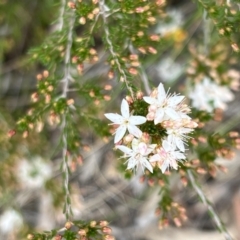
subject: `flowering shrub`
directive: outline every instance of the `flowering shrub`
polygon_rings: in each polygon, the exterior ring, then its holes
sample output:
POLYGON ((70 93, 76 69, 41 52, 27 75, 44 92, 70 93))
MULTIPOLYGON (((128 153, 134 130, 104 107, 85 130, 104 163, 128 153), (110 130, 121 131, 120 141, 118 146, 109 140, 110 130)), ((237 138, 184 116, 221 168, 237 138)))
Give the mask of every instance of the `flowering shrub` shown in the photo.
POLYGON ((188 134, 198 125, 187 115, 190 111, 189 107, 183 103, 184 96, 180 96, 175 94, 171 95, 165 92, 163 85, 160 83, 157 89, 152 92, 149 97, 143 97, 141 92, 138 93, 138 99, 134 100, 128 97, 129 103, 124 99, 122 100, 121 109, 122 116, 118 114, 109 113, 104 115, 116 125, 118 126, 114 134, 115 134, 114 142, 118 145, 115 147, 125 153, 124 157, 130 158, 127 161, 127 169, 134 169, 141 165, 143 172, 145 168, 152 172, 153 172, 153 165, 157 165, 163 173, 170 167, 177 169, 178 167, 178 161, 182 162, 186 158, 184 154, 185 150, 184 144, 189 137, 188 134), (128 129, 129 134, 124 137, 128 129), (140 125, 139 129, 136 125, 140 125))
MULTIPOLYGON (((240 149, 239 129, 231 121, 239 123, 239 115, 230 118, 230 124, 223 123, 225 112, 239 89, 239 27, 240 17, 238 0, 217 1, 209 0, 197 0, 187 4, 188 8, 173 8, 170 1, 160 0, 147 1, 141 0, 65 0, 57 1, 53 0, 33 1, 24 0, 21 2, 0 1, 1 25, 1 34, 7 38, 0 39, 0 57, 3 67, 3 83, 0 90, 2 100, 0 119, 0 145, 2 157, 0 164, 0 238, 25 239, 28 232, 28 239, 67 239, 114 239, 115 216, 108 205, 107 210, 101 212, 103 203, 110 201, 109 196, 101 198, 96 196, 95 189, 89 185, 92 180, 100 190, 102 182, 110 183, 106 176, 102 177, 102 166, 113 167, 108 176, 117 175, 115 171, 119 170, 126 179, 138 179, 144 188, 155 187, 159 193, 155 211, 160 229, 172 224, 179 227, 188 219, 187 206, 174 196, 171 183, 174 179, 178 180, 181 189, 192 188, 210 213, 216 226, 226 239, 233 239, 216 213, 201 187, 201 177, 206 176, 216 177, 218 170, 225 172, 226 168, 218 159, 230 160, 235 156, 235 149, 240 149), (117 161, 111 154, 98 154, 100 150, 108 146, 113 139, 116 154, 121 154, 117 161), (24 220, 24 211, 28 206, 31 211, 40 211, 42 219, 34 220, 31 213, 24 220), (35 78, 24 74, 24 72, 34 72, 35 78), (9 81, 13 75, 19 81, 9 81), (100 170, 100 176, 96 177, 96 169, 100 170), (46 230, 40 233, 32 229, 46 230), (120 107, 121 114, 114 112, 120 107), (39 228, 35 222, 42 222, 39 228), (182 94, 173 93, 173 89, 182 94), (102 222, 102 215, 107 218, 102 222)), ((118 193, 125 190, 125 185, 118 193)))

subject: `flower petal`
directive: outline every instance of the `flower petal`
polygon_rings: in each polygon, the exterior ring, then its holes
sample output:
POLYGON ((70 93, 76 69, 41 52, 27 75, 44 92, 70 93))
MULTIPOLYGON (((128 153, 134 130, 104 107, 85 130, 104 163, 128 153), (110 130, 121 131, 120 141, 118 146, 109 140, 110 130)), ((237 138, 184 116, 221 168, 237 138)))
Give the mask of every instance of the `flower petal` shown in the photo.
POLYGON ((164 173, 165 172, 168 167, 169 169, 169 161, 168 160, 164 160, 162 164, 160 170, 161 168, 162 173, 164 173))
POLYGON ((168 99, 168 101, 169 106, 175 107, 173 106, 175 106, 181 102, 182 102, 185 97, 183 96, 174 96, 168 99))
POLYGON ((181 153, 178 151, 176 151, 175 154, 174 154, 177 159, 186 159, 186 156, 182 153, 181 153))
POLYGON ((122 145, 118 145, 117 147, 116 145, 116 148, 129 155, 132 153, 132 149, 131 149, 127 147, 122 145))
POLYGON ((142 136, 142 132, 139 128, 134 125, 132 125, 128 124, 128 129, 129 133, 130 133, 136 137, 139 138, 142 136))
POLYGON ((170 163, 171 167, 175 169, 176 171, 178 169, 178 165, 175 159, 172 159, 170 163))
POLYGON ((144 101, 150 104, 156 104, 157 103, 157 99, 150 97, 143 97, 144 101))
POLYGON ((145 155, 147 151, 148 148, 146 143, 142 142, 140 142, 138 146, 138 151, 141 155, 145 155))
POLYGON ((175 110, 171 108, 166 108, 165 111, 166 115, 167 115, 173 120, 179 119, 179 116, 175 110))
POLYGON ((156 155, 151 156, 149 161, 152 162, 161 161, 161 158, 159 154, 154 154, 156 155))
POLYGON ((163 140, 162 145, 163 149, 167 152, 171 152, 170 151, 175 149, 174 145, 173 145, 169 142, 167 140, 163 140))
POLYGON ((130 157, 132 158, 129 158, 127 168, 127 170, 131 169, 135 169, 134 168, 137 164, 138 163, 136 159, 134 157, 130 157))
POLYGON ((153 171, 152 165, 149 163, 149 160, 148 162, 146 158, 141 158, 141 160, 140 160, 142 165, 146 168, 152 173, 153 171))
POLYGON ((185 149, 183 141, 178 137, 176 139, 175 137, 176 146, 183 152, 185 152, 185 149))
POLYGON ((138 150, 139 140, 135 138, 132 140, 132 148, 134 152, 137 152, 138 150))
POLYGON ((118 127, 115 133, 114 143, 118 143, 123 137, 126 131, 126 126, 124 125, 122 125, 118 127))
POLYGON ((148 148, 145 154, 145 156, 149 155, 154 149, 157 145, 158 144, 152 144, 147 146, 149 147, 148 148))
POLYGON ((124 119, 123 118, 121 115, 112 113, 107 113, 105 114, 104 114, 106 118, 107 118, 111 121, 116 124, 122 124, 124 119))
POLYGON ((129 107, 128 102, 124 99, 123 98, 121 105, 121 112, 123 117, 128 119, 130 115, 129 112, 129 107))
POLYGON ((166 100, 166 93, 164 87, 162 83, 160 83, 158 87, 158 102, 161 103, 162 103, 165 98, 166 100))
POLYGON ((146 118, 142 116, 131 116, 129 119, 129 123, 132 125, 138 125, 142 124, 146 122, 146 118))
POLYGON ((155 116, 154 123, 155 125, 162 122, 163 120, 164 115, 164 111, 161 107, 161 109, 158 109, 155 116))

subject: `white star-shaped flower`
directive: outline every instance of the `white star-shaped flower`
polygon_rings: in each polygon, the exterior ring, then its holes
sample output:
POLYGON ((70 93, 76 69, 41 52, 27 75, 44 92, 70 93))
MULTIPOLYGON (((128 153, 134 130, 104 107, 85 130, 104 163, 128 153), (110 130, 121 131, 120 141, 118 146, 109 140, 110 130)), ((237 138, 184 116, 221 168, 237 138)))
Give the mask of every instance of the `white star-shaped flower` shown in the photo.
POLYGON ((167 140, 176 147, 183 152, 185 152, 185 148, 184 144, 187 138, 190 138, 185 134, 187 134, 193 131, 193 129, 181 127, 179 128, 169 128, 167 129, 167 133, 168 135, 167 140))
POLYGON ((157 162, 158 165, 162 172, 163 173, 165 172, 167 168, 171 167, 177 170, 178 166, 177 161, 186 158, 180 151, 177 151, 175 146, 167 141, 168 140, 163 140, 161 148, 157 150, 157 154, 154 155, 150 157, 150 162, 157 162))
POLYGON ((128 130, 130 134, 134 135, 135 137, 140 138, 142 134, 142 131, 135 125, 140 125, 146 122, 146 118, 142 116, 134 116, 130 114, 128 102, 124 99, 123 98, 121 105, 121 110, 122 116, 118 114, 110 113, 105 114, 106 118, 107 118, 114 123, 113 124, 119 125, 114 134, 115 134, 114 143, 116 143, 120 141, 122 139, 126 132, 128 130))
POLYGON ((212 81, 207 77, 205 77, 202 82, 197 83, 194 87, 193 89, 190 89, 189 98, 192 99, 192 106, 198 109, 203 110, 210 112, 212 112, 214 109, 219 108, 225 110, 227 107, 226 103, 231 101, 235 98, 234 97, 233 93, 225 86, 221 86, 212 81))
POLYGON ((145 167, 146 168, 151 172, 153 172, 153 170, 152 166, 149 162, 148 159, 148 155, 153 151, 156 146, 156 144, 151 144, 149 145, 143 142, 141 142, 135 138, 134 138, 132 142, 132 149, 122 145, 117 146, 118 149, 125 153, 125 157, 130 158, 126 161, 128 162, 127 169, 134 169, 135 167, 137 168, 139 164, 141 165, 143 172, 145 167))
POLYGON ((169 95, 166 93, 162 83, 160 83, 158 87, 157 95, 156 98, 152 97, 144 97, 145 102, 149 103, 151 108, 154 109, 155 107, 155 112, 154 123, 155 125, 169 119, 175 120, 179 118, 179 114, 176 110, 177 105, 183 101, 184 97, 185 96, 169 95))

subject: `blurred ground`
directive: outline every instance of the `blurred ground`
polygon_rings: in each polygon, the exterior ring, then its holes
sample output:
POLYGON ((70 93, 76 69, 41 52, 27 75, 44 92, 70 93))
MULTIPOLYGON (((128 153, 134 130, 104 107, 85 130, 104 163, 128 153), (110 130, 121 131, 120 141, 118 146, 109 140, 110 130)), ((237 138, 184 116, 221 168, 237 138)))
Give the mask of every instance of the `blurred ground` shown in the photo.
MULTIPOLYGON (((177 228, 172 225, 166 229, 159 231, 157 218, 154 214, 158 200, 158 191, 145 184, 140 184, 137 176, 128 183, 116 170, 116 158, 112 152, 112 145, 97 141, 88 142, 92 149, 84 154, 84 164, 71 178, 73 195, 72 197, 74 214, 76 219, 109 219, 114 234, 118 240, 167 240, 171 239, 178 240, 220 240, 224 238, 216 229, 204 206, 200 203, 194 192, 179 187, 177 181, 173 182, 176 186, 174 190, 174 195, 188 210, 189 219, 182 228, 177 228)), ((27 41, 28 37, 22 38, 20 33, 17 33, 18 38, 13 41, 10 49, 1 59, 3 63, 0 93, 3 107, 10 113, 25 111, 28 107, 29 97, 35 86, 35 74, 40 69, 29 71, 20 69, 25 64, 22 60, 32 42, 27 41)), ((238 151, 233 161, 219 160, 230 169, 227 174, 219 173, 216 179, 203 178, 203 188, 209 198, 213 203, 217 211, 236 240, 240 240, 240 154, 238 151)), ((52 196, 35 184, 33 187, 19 189, 16 194, 16 205, 20 209, 25 222, 40 231, 59 227, 64 223, 65 219, 60 208, 56 210, 52 206, 52 196)), ((35 34, 32 30, 37 32, 31 20, 35 14, 43 15, 40 30, 40 41, 32 41, 37 45, 43 38, 43 31, 50 20, 46 18, 48 14, 42 14, 45 10, 41 5, 41 1, 36 0, 36 4, 29 4, 25 0, 19 11, 26 11, 25 18, 26 24, 22 26, 17 23, 17 29, 26 37, 35 34)), ((231 103, 225 114, 225 124, 219 127, 219 130, 226 128, 240 130, 239 119, 239 108, 240 94, 237 92, 235 101, 231 103)), ((48 136, 51 142, 57 143, 59 134, 50 132, 48 136)), ((11 234, 7 237, 0 232, 0 239, 11 240, 18 239, 11 234)), ((8 206, 7 199, 5 203, 0 205, 1 214, 8 206)), ((52 178, 57 178, 58 170, 54 169, 52 162, 51 166, 55 174, 52 178)), ((170 1, 174 4, 180 4, 187 1, 170 1)), ((51 171, 43 166, 38 168, 46 169, 45 173, 51 171)), ((28 180, 23 180, 26 187, 28 180)), ((39 21, 40 17, 36 17, 39 21)))

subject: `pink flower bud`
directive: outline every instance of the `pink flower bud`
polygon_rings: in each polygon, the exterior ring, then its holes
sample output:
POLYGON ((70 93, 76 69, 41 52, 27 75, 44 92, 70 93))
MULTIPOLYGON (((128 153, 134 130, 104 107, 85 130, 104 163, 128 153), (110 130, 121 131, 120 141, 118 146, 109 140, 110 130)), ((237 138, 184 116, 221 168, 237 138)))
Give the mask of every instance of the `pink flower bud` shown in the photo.
POLYGON ((150 121, 154 120, 155 116, 156 115, 152 112, 151 112, 149 113, 148 113, 146 117, 148 121, 150 121))
POLYGON ((155 113, 157 109, 156 105, 150 105, 148 109, 150 113, 151 112, 154 112, 155 113))

